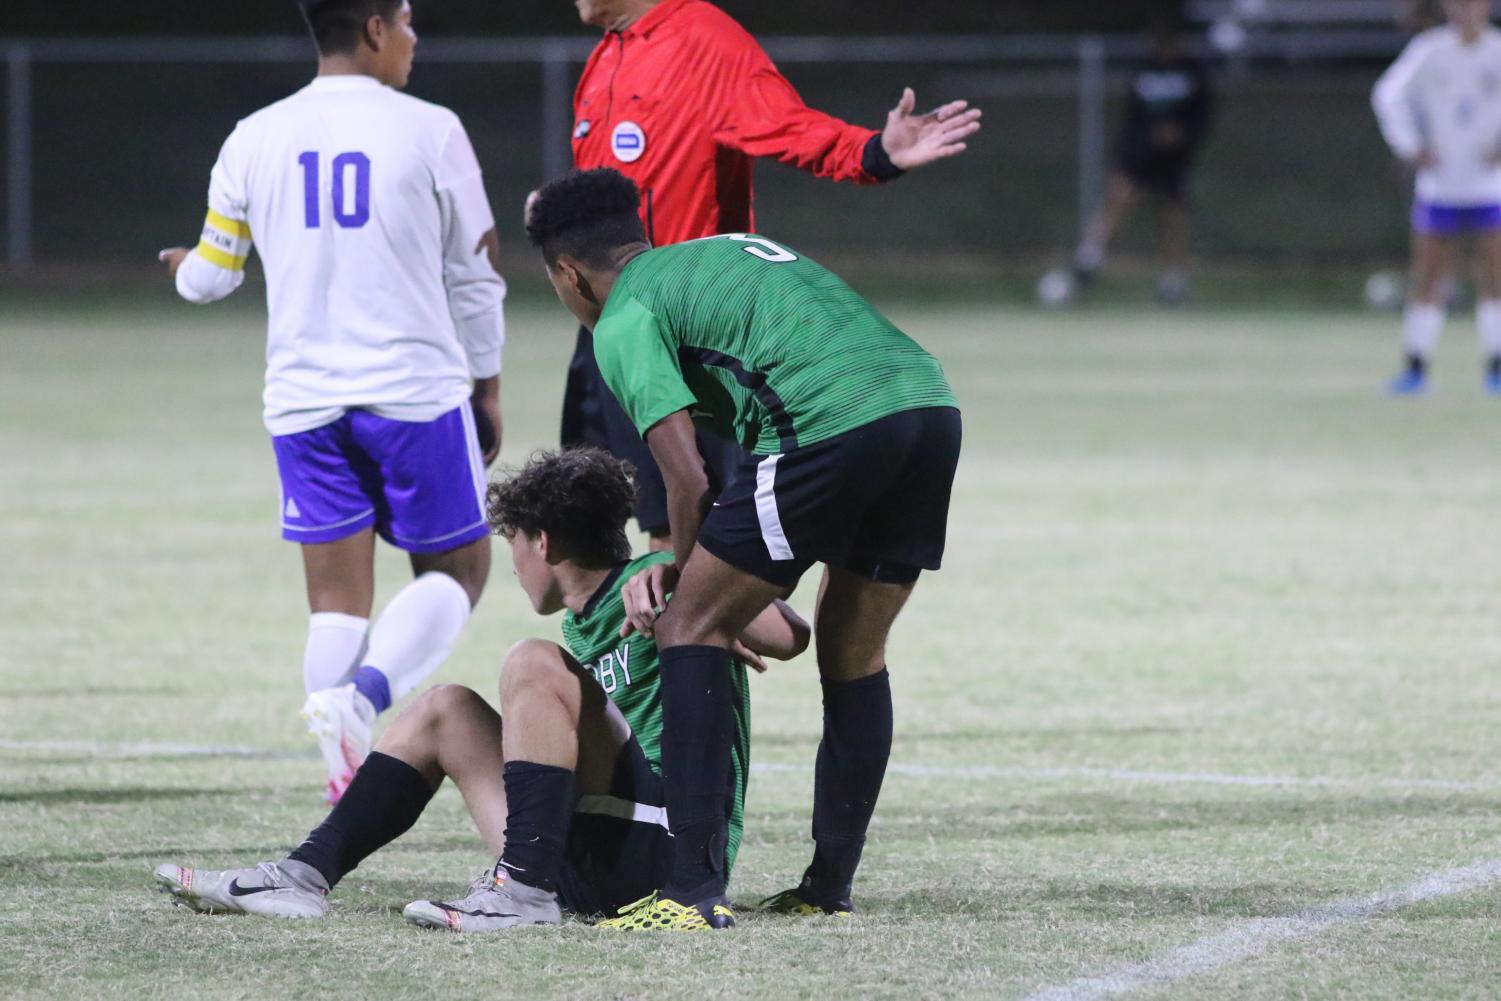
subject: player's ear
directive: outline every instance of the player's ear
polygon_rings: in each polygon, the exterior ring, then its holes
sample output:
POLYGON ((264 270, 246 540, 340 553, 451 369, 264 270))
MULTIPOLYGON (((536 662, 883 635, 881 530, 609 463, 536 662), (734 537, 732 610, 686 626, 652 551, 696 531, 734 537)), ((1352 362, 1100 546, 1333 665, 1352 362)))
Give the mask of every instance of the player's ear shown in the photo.
POLYGON ((383 18, 378 14, 374 14, 367 18, 362 31, 364 43, 373 51, 378 53, 382 50, 385 40, 385 24, 383 18))

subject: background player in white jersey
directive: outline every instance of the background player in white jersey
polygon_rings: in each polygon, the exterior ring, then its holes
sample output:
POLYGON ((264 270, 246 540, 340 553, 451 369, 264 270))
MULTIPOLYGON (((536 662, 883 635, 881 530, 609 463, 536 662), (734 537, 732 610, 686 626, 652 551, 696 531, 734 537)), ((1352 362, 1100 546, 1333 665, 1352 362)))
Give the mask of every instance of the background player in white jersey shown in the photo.
POLYGON ((328 798, 336 801, 369 750, 374 717, 432 672, 447 655, 487 582, 492 555, 484 514, 485 466, 499 450, 499 394, 505 286, 494 266, 499 247, 476 156, 458 117, 446 109, 397 93, 409 77, 416 39, 405 0, 300 0, 320 55, 318 77, 299 92, 244 119, 226 142, 211 175, 208 219, 196 251, 163 251, 182 297, 197 304, 220 300, 240 286, 253 235, 266 272, 269 319, 265 411, 281 477, 283 538, 302 544, 311 616, 304 663, 307 715, 329 769, 328 798), (409 553, 416 579, 397 594, 371 627, 375 533, 409 553))
POLYGON ((1501 33, 1490 24, 1493 0, 1444 0, 1448 23, 1418 35, 1376 85, 1372 100, 1384 135, 1394 152, 1417 171, 1416 197, 1412 215, 1412 288, 1405 318, 1404 344, 1408 365, 1389 387, 1397 395, 1420 393, 1427 388, 1428 363, 1445 323, 1445 297, 1462 237, 1473 236, 1476 243, 1477 318, 1487 391, 1501 396, 1501 33))

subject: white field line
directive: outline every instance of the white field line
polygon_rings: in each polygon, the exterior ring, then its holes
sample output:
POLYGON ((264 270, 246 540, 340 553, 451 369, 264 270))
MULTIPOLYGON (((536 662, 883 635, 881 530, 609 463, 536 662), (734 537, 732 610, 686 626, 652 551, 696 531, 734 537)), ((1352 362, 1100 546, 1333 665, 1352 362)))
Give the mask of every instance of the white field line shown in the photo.
POLYGON ((316 751, 281 751, 260 747, 207 745, 147 742, 110 743, 78 740, 26 740, 0 739, 0 751, 45 752, 83 755, 88 757, 120 759, 187 757, 220 757, 270 759, 316 757, 316 751))
POLYGON ((1339 900, 1282 917, 1255 919, 1158 955, 1142 963, 1126 966, 1100 976, 1086 977, 1029 995, 1024 1001, 1089 1001, 1173 983, 1257 956, 1276 945, 1312 938, 1340 925, 1359 923, 1388 912, 1429 901, 1487 888, 1501 881, 1501 858, 1432 874, 1403 889, 1365 897, 1339 900))
MULTIPOLYGON (((926 778, 1050 780, 1063 779, 1085 779, 1147 784, 1258 787, 1301 787, 1485 792, 1501 790, 1501 785, 1483 782, 1414 778, 1242 775, 1211 772, 1177 772, 1115 768, 1057 767, 945 766, 893 763, 886 769, 889 775, 926 778)), ((0 738, 0 751, 69 753, 101 758, 128 759, 181 757, 287 759, 316 757, 314 751, 278 750, 246 746, 138 742, 112 743, 77 740, 20 740, 0 738)), ((807 764, 753 762, 752 772, 770 774, 807 774, 813 767, 807 764)))
MULTIPOLYGON (((1177 772, 1114 768, 1064 767, 939 766, 894 763, 888 766, 887 774, 915 777, 950 778, 1008 778, 1038 780, 1063 779, 1095 779, 1152 784, 1192 784, 1255 787, 1309 787, 1332 788, 1347 787, 1455 791, 1493 791, 1501 788, 1497 784, 1455 780, 1414 778, 1242 775, 1211 772, 1177 772)), ((792 764, 752 763, 752 771, 791 773, 811 771, 811 766, 792 764)))

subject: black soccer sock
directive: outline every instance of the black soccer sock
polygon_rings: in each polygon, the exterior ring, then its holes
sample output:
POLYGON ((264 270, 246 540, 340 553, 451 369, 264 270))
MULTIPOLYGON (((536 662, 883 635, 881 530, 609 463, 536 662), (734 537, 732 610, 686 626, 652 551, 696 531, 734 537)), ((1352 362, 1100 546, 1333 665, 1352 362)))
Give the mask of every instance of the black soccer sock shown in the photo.
POLYGON ((1495 378, 1501 377, 1501 355, 1493 355, 1487 359, 1486 368, 1487 373, 1490 377, 1495 378))
POLYGON ((504 850, 497 865, 509 870, 509 879, 550 892, 556 890, 558 874, 562 863, 569 821, 574 803, 575 775, 570 769, 524 761, 508 761, 503 768, 508 808, 504 850))
POLYGON ((1422 356, 1415 354, 1408 354, 1406 359, 1408 372, 1417 376, 1421 376, 1425 374, 1427 369, 1427 360, 1422 356))
POLYGON ((878 674, 848 682, 823 681, 824 730, 817 757, 812 834, 816 845, 814 859, 806 875, 815 896, 841 900, 848 898, 863 849, 866 832, 878 798, 891 751, 893 728, 893 714, 889 672, 883 668, 878 674))
POLYGON ((732 747, 737 733, 728 651, 711 646, 682 646, 660 650, 661 695, 663 716, 661 758, 667 810, 673 841, 673 870, 663 894, 682 903, 695 902, 724 892, 729 808, 733 778, 732 747))
POLYGON ((435 793, 421 773, 405 762, 379 752, 372 752, 358 770, 341 798, 325 820, 288 857, 318 869, 331 888, 370 854, 396 839, 412 827, 435 793))

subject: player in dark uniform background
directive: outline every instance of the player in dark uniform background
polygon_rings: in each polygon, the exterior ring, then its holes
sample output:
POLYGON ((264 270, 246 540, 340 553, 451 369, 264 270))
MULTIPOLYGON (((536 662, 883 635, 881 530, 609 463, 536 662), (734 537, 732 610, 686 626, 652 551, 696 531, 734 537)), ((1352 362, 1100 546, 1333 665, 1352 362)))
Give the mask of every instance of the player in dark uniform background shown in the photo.
POLYGON ((1090 223, 1075 255, 1075 270, 1082 284, 1090 282, 1103 266, 1111 240, 1143 194, 1155 196, 1160 224, 1162 268, 1158 282, 1158 295, 1164 302, 1179 302, 1187 296, 1191 233, 1188 176, 1209 129, 1212 104, 1210 81, 1204 65, 1186 55, 1182 25, 1174 18, 1157 21, 1152 32, 1152 56, 1132 75, 1127 115, 1119 144, 1117 164, 1108 185, 1105 202, 1090 223))
MULTIPOLYGON (((957 100, 926 114, 915 112, 915 94, 907 88, 881 131, 850 124, 807 106, 752 36, 727 14, 706 0, 575 0, 582 21, 606 32, 585 66, 574 97, 573 161, 579 171, 608 166, 633 179, 641 190, 641 220, 653 245, 662 246, 719 234, 754 231, 753 174, 756 159, 769 158, 833 181, 871 185, 964 152, 966 139, 979 129, 980 112, 957 100)), ((638 475, 637 523, 659 549, 667 544, 668 518, 663 482, 649 450, 601 379, 588 332, 581 329, 566 383, 561 432, 562 444, 596 444, 633 463, 638 475)), ((699 442, 716 476, 725 474, 740 457, 734 445, 705 434, 699 442)))

